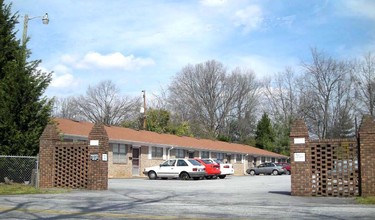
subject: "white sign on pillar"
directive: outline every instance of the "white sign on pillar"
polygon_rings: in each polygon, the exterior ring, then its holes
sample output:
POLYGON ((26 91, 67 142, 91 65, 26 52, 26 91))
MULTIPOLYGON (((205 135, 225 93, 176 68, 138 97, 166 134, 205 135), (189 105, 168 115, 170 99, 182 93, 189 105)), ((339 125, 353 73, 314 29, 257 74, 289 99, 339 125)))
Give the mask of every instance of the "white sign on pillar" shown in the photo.
POLYGON ((294 144, 305 144, 305 138, 294 138, 294 144))
POLYGON ((297 162, 305 162, 305 153, 294 153, 294 161, 297 162))
POLYGON ((90 146, 99 146, 99 140, 90 140, 90 146))

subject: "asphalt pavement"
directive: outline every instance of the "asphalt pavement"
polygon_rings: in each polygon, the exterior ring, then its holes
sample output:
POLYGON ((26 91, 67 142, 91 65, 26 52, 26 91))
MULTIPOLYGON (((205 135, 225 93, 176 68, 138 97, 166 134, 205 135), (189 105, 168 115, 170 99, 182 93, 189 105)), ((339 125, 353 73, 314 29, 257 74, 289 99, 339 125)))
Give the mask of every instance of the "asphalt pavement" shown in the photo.
POLYGON ((280 176, 231 176, 224 179, 188 181, 176 180, 150 180, 146 178, 126 179, 109 179, 109 189, 102 191, 74 190, 68 193, 56 194, 20 195, 0 196, 0 219, 375 219, 375 205, 358 205, 353 198, 323 197, 298 197, 290 195, 290 176, 284 175, 280 176))

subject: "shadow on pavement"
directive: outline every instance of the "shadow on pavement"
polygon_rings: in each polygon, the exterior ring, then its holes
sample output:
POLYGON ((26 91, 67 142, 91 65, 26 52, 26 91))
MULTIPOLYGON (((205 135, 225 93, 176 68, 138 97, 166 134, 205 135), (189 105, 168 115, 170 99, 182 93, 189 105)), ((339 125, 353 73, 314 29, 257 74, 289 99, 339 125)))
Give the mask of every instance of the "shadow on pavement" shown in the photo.
POLYGON ((291 196, 291 192, 289 191, 269 191, 268 193, 276 194, 285 195, 291 196))

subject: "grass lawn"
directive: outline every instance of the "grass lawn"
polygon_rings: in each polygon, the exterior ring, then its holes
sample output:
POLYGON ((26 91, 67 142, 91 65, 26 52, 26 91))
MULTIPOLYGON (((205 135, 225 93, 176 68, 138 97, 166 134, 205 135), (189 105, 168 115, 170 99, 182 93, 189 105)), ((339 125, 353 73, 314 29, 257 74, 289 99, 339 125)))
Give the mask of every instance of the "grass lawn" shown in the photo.
POLYGON ((370 196, 368 197, 359 197, 356 199, 358 203, 363 204, 375 204, 375 196, 370 196))
POLYGON ((0 184, 0 195, 8 195, 27 194, 52 194, 68 192, 71 190, 69 189, 38 189, 34 187, 29 185, 19 184, 0 184))

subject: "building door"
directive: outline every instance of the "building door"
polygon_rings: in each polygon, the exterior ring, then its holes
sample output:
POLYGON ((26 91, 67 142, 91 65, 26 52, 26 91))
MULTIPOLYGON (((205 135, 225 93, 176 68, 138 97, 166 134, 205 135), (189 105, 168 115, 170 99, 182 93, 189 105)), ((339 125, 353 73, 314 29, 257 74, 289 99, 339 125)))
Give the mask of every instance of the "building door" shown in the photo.
POLYGON ((139 155, 140 157, 140 148, 137 148, 133 147, 132 154, 132 176, 138 176, 140 175, 139 171, 140 161, 139 155))
POLYGON ((189 152, 188 155, 189 158, 194 158, 194 152, 189 152))

